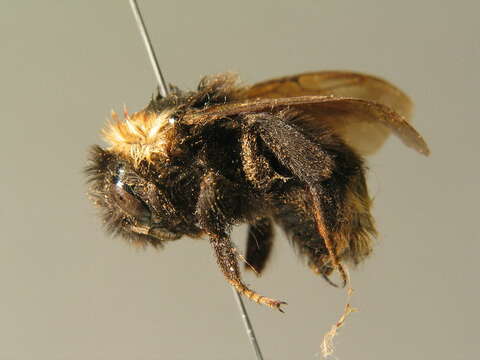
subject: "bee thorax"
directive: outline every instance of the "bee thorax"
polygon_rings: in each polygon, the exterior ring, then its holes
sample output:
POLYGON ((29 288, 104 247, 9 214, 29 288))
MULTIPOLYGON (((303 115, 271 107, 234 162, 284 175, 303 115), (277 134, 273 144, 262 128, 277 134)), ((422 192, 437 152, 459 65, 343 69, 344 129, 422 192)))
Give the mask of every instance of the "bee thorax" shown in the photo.
POLYGON ((161 112, 140 111, 131 115, 126 111, 124 120, 119 120, 116 113, 112 111, 112 119, 104 130, 103 133, 105 139, 110 145, 110 151, 118 153, 134 160, 135 164, 139 163, 143 160, 150 162, 155 158, 167 158, 173 134, 173 127, 175 122, 173 116, 173 110, 166 110, 161 112))

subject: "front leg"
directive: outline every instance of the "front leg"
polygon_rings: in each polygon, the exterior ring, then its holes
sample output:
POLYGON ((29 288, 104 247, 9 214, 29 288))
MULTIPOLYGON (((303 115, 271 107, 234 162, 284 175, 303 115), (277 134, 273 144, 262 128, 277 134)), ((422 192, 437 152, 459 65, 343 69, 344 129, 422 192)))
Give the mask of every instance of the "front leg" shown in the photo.
POLYGON ((212 172, 208 172, 202 180, 196 211, 197 218, 202 229, 206 231, 210 238, 210 243, 215 253, 218 265, 229 283, 241 294, 256 302, 282 311, 281 306, 284 302, 279 301, 263 296, 248 288, 243 282, 241 278, 234 248, 230 239, 229 232, 231 225, 241 219, 243 214, 241 208, 245 206, 241 190, 238 186, 219 174, 212 172))

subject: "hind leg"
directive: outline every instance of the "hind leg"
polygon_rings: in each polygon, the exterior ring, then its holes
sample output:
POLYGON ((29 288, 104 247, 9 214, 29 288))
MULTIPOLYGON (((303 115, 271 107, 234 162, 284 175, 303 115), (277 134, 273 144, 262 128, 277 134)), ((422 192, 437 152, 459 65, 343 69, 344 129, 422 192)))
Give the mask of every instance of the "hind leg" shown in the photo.
POLYGON ((322 275, 325 279, 331 283, 328 277, 335 268, 332 261, 324 240, 319 233, 317 229, 314 217, 310 214, 305 202, 301 200, 302 194, 295 194, 292 198, 300 199, 296 206, 282 204, 275 216, 275 221, 285 232, 294 247, 301 256, 306 258, 308 265, 314 273, 322 275))

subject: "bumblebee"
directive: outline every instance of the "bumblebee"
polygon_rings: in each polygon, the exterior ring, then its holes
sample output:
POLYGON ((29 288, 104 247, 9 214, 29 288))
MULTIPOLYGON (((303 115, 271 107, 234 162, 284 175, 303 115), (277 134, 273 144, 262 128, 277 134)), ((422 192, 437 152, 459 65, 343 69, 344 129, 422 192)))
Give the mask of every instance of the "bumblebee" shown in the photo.
POLYGON ((412 104, 404 93, 386 81, 372 76, 352 72, 324 71, 285 77, 247 86, 238 85, 237 77, 228 73, 202 78, 196 91, 182 91, 172 86, 167 97, 155 96, 145 109, 120 119, 115 113, 103 133, 109 147, 105 149, 98 146, 92 148, 87 171, 90 183, 90 196, 101 211, 108 229, 135 244, 159 247, 184 236, 193 238, 207 237, 226 280, 242 294, 256 302, 280 310, 284 302, 263 296, 246 286, 242 281, 237 260, 238 254, 230 239, 231 227, 246 222, 249 226, 245 263, 259 274, 264 269, 273 245, 273 223, 283 229, 300 255, 306 258, 311 269, 328 280, 334 270, 339 271, 345 286, 348 278, 344 263, 357 264, 372 252, 371 240, 376 234, 365 177, 366 168, 363 157, 378 150, 392 131, 408 146, 426 156, 430 152, 426 143, 409 122, 412 104))

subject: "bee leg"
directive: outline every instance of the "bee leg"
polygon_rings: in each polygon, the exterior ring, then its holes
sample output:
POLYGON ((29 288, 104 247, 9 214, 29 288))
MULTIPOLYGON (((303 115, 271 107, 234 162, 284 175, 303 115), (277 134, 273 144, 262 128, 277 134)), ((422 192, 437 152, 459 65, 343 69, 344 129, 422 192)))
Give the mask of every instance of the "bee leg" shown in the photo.
POLYGON ((281 312, 283 312, 281 306, 287 303, 263 296, 248 288, 243 282, 240 277, 237 260, 231 242, 227 236, 220 237, 215 235, 211 235, 210 242, 213 248, 217 258, 217 262, 228 282, 240 293, 255 302, 277 309, 281 312))
POLYGON ((327 277, 336 269, 332 266, 332 262, 324 241, 317 229, 315 219, 308 215, 312 214, 311 207, 311 200, 308 202, 309 194, 304 194, 305 199, 299 194, 294 198, 298 201, 295 205, 291 203, 287 204, 275 203, 276 212, 274 215, 275 222, 282 228, 287 235, 293 246, 298 250, 298 254, 307 258, 309 268, 316 274, 321 275, 331 286, 339 287, 327 277), (300 207, 304 210, 299 211, 300 207))
POLYGON ((323 191, 324 184, 331 179, 336 168, 335 157, 318 143, 309 138, 296 127, 288 122, 280 119, 281 113, 277 117, 267 114, 258 114, 256 118, 250 120, 254 125, 264 143, 273 153, 281 164, 291 171, 299 180, 306 184, 312 197, 313 213, 317 229, 324 241, 331 260, 331 265, 339 271, 345 286, 348 281, 348 275, 339 258, 336 247, 334 230, 339 220, 338 213, 339 207, 343 206, 345 189, 341 190, 343 184, 333 184, 331 192, 323 191), (322 203, 329 204, 329 208, 325 210, 322 203), (328 223, 324 220, 328 214, 328 223))
POLYGON ((331 265, 338 270, 342 278, 343 282, 343 287, 345 287, 348 282, 349 277, 347 272, 341 263, 336 249, 336 244, 331 233, 328 229, 325 219, 326 219, 324 208, 322 206, 322 199, 325 197, 318 186, 310 187, 310 192, 312 196, 313 210, 315 220, 318 232, 323 239, 329 255, 331 261, 331 265))
POLYGON ((255 222, 250 224, 249 227, 247 243, 246 260, 245 269, 253 268, 257 275, 260 275, 270 255, 273 243, 273 227, 270 218, 258 218, 255 222))
MULTIPOLYGON (((309 189, 312 201, 312 208, 318 231, 323 238, 331 259, 329 266, 335 266, 340 263, 339 257, 347 258, 356 264, 371 253, 371 237, 376 236, 374 221, 370 213, 371 201, 366 186, 364 174, 359 173, 350 177, 350 184, 344 187, 333 179, 317 185, 311 185, 309 189)), ((345 284, 348 278, 345 269, 338 267, 345 284)))
POLYGON ((261 150, 258 137, 256 133, 250 129, 244 129, 241 139, 241 155, 243 171, 244 171, 246 179, 252 184, 254 188, 261 191, 264 190, 269 190, 275 181, 288 179, 275 172, 267 158, 261 150))
POLYGON ((248 288, 241 279, 238 265, 235 250, 228 234, 229 229, 232 223, 237 219, 241 218, 241 204, 245 202, 240 197, 242 193, 237 186, 222 176, 216 173, 210 172, 202 179, 198 201, 196 207, 196 214, 199 224, 202 228, 210 237, 210 243, 216 256, 217 262, 227 281, 241 294, 256 302, 282 311, 281 307, 285 302, 280 301, 263 296, 248 288))

